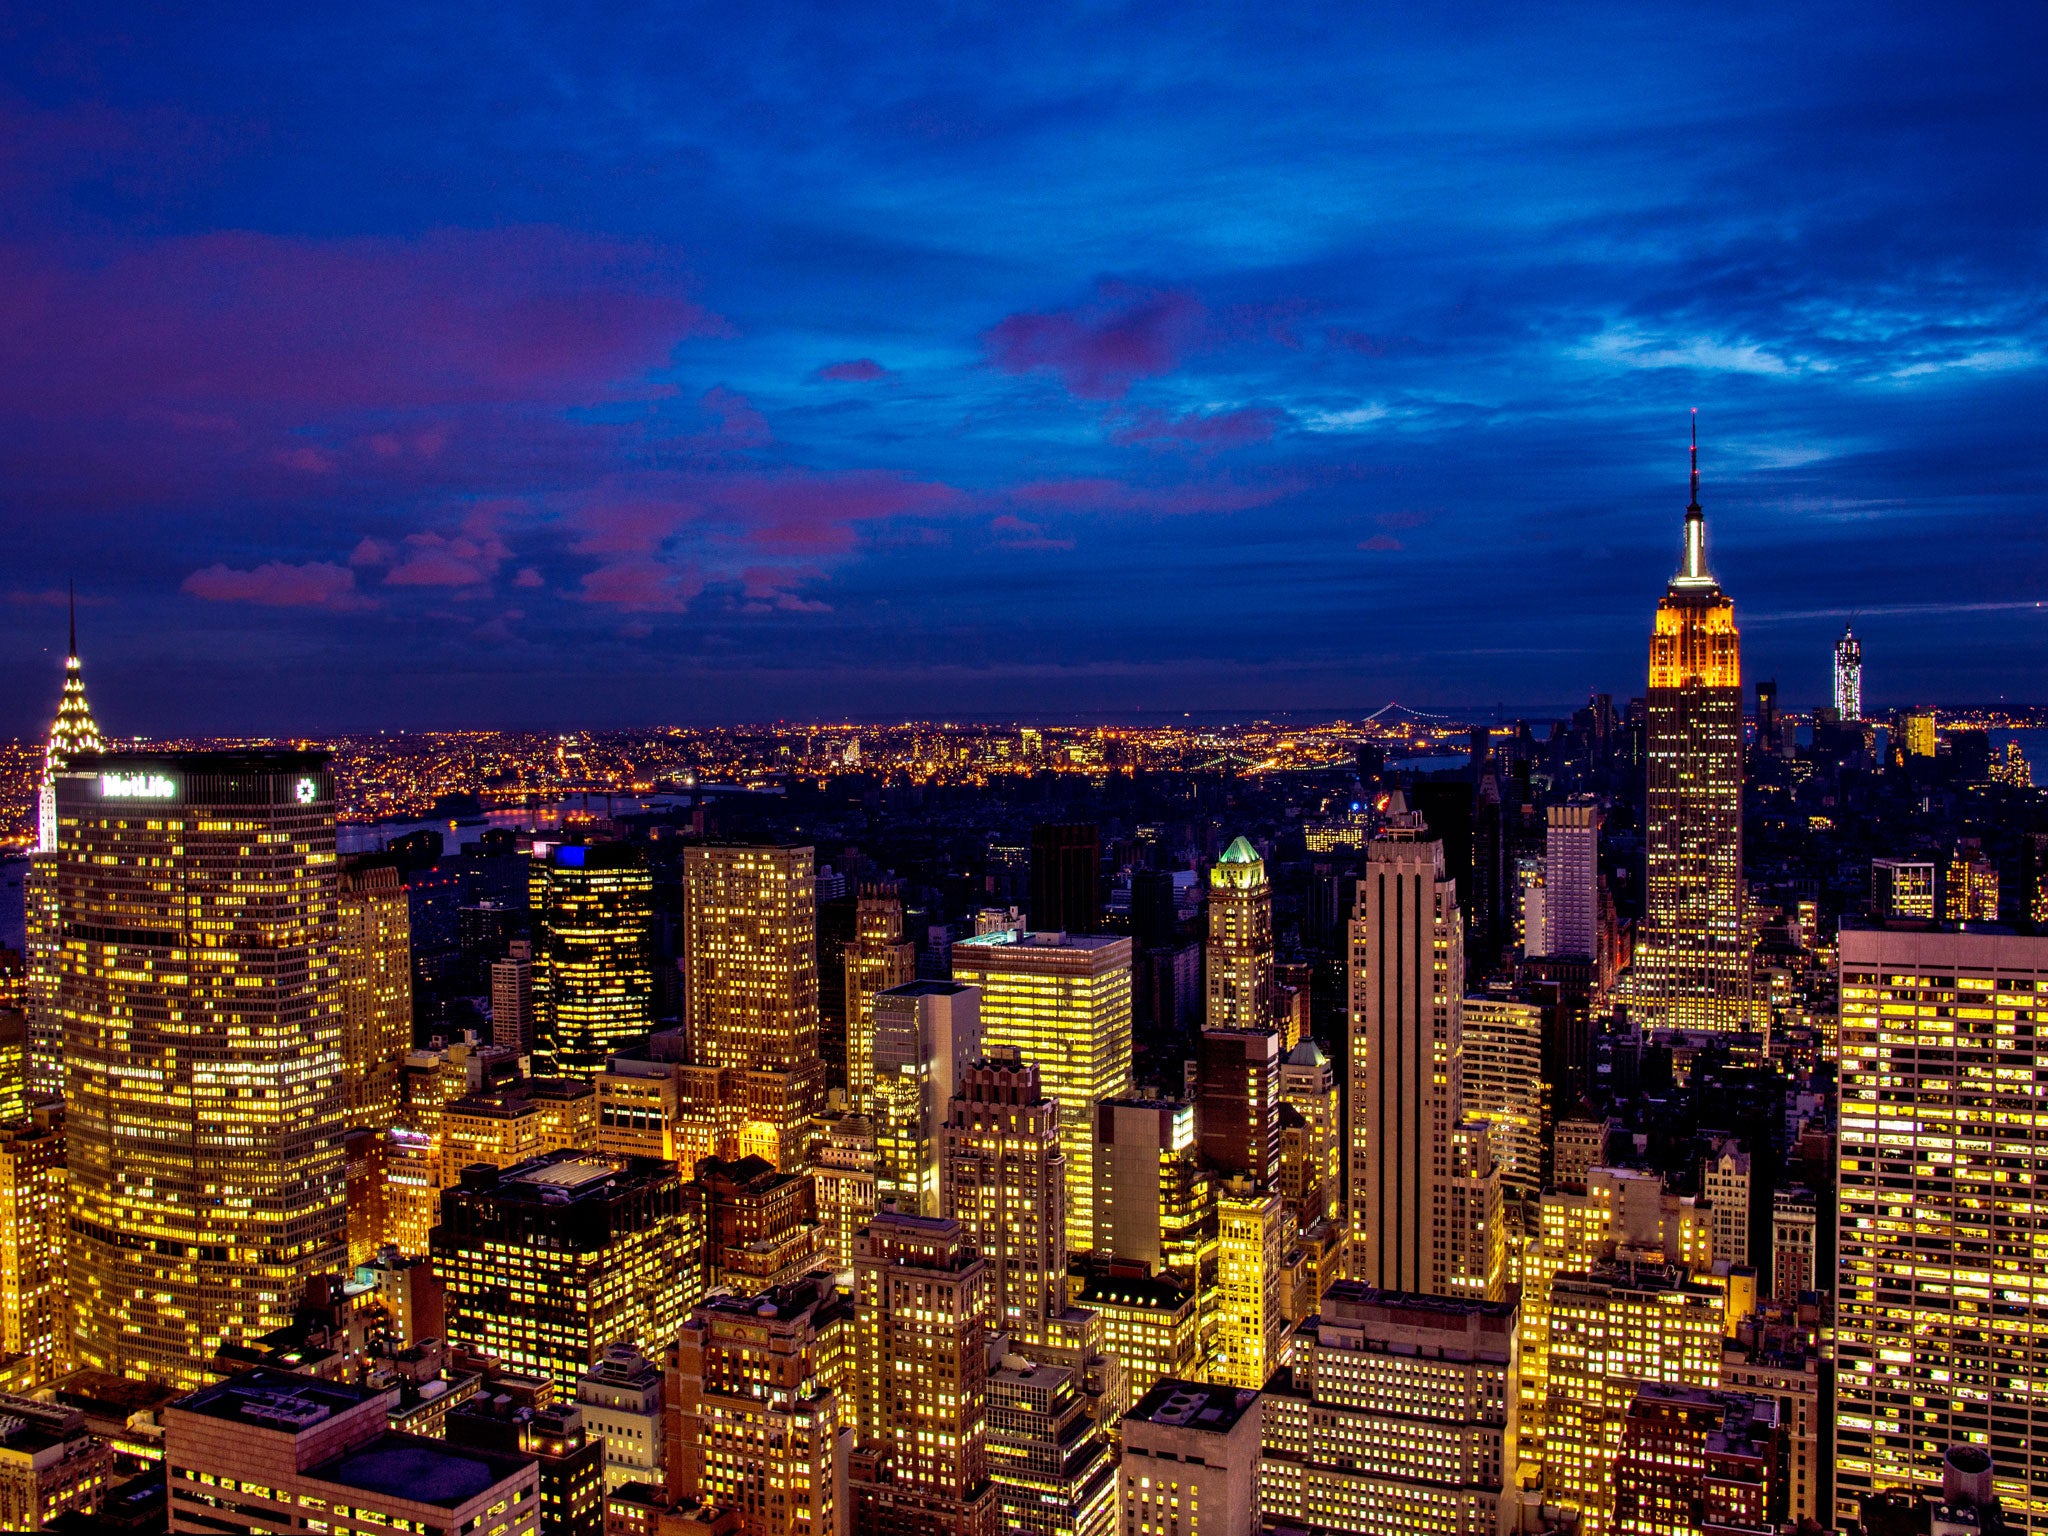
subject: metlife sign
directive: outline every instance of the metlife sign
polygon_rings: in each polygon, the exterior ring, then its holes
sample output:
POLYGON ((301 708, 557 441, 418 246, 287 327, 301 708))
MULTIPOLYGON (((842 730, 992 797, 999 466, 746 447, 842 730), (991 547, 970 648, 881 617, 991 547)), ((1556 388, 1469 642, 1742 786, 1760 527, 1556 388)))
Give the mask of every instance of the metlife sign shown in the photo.
POLYGON ((108 772, 100 775, 100 795, 103 800, 173 800, 179 795, 176 781, 166 774, 144 771, 125 772, 108 772))

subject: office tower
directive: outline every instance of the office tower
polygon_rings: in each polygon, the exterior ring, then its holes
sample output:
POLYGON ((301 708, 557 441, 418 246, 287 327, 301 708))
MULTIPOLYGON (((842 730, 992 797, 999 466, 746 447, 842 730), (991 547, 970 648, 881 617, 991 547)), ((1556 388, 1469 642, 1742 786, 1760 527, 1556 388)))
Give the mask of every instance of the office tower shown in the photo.
POLYGON ((779 1171, 761 1158, 751 1156, 734 1161, 706 1158, 697 1164, 695 1180, 685 1192, 701 1206, 709 1283, 746 1293, 796 1282, 820 1265, 826 1235, 818 1218, 814 1182, 809 1175, 779 1171))
POLYGON ((115 1481, 113 1448, 90 1429, 80 1408, 10 1393, 0 1393, 0 1530, 27 1531, 82 1526, 94 1530, 106 1528, 92 1518, 102 1507, 115 1481))
POLYGON ((1243 1179, 1231 1179, 1222 1186, 1217 1195, 1217 1292, 1215 1340, 1208 1370, 1211 1379, 1258 1390, 1281 1363, 1285 1324, 1280 1287, 1283 1252, 1289 1234, 1287 1209, 1276 1192, 1243 1179))
POLYGON ((1097 1254, 1146 1266, 1147 1270, 1174 1269, 1208 1287, 1215 1240, 1215 1189, 1211 1174, 1198 1163, 1193 1106, 1175 1100, 1108 1100, 1098 1106, 1096 1144, 1091 1173, 1094 1186, 1091 1219, 1093 1227, 1087 1247, 1097 1254))
POLYGON ((870 1099, 876 1146, 877 1205, 916 1215, 939 1215, 939 1149, 941 1130, 960 1075, 981 1055, 979 995, 973 986, 951 981, 913 981, 878 994, 871 1005, 874 1082, 870 1099))
POLYGON ((1903 744, 1904 755, 1908 758, 1934 759, 1937 748, 1937 718, 1933 709, 1904 711, 1900 715, 1893 731, 1903 744))
POLYGON ((1045 933, 1094 934, 1100 930, 1100 842, 1098 828, 1092 824, 1050 824, 1034 827, 1030 850, 1028 906, 1031 928, 1045 933))
POLYGON ((1504 821, 1499 774, 1489 765, 1477 778, 1473 799, 1470 892, 1463 893, 1468 935, 1468 962, 1476 973, 1485 973, 1499 963, 1504 948, 1503 921, 1506 904, 1506 877, 1512 866, 1507 857, 1507 832, 1504 821))
POLYGON ((1000 1529, 1037 1536, 1112 1536, 1116 1515, 1116 1466, 1105 1432, 1090 1419, 1074 1368, 1041 1364, 1010 1353, 988 1377, 988 1463, 997 1496, 1000 1529))
POLYGON ((345 1124, 382 1132, 397 1122, 400 1064, 412 1041, 412 973, 408 900, 396 868, 375 867, 341 871, 338 888, 340 987, 342 1010, 341 1059, 341 1109, 345 1124))
POLYGON ((1719 1289, 1687 1279, 1679 1266, 1622 1261, 1558 1274, 1550 1286, 1547 1382, 1542 1428, 1545 1499, 1580 1513, 1584 1536, 1603 1536, 1614 1530, 1615 1469, 1630 1408, 1639 1389, 1653 1385, 1718 1388, 1726 1307, 1719 1289))
POLYGON ((390 1430, 389 1415, 400 1395, 397 1386, 377 1390, 260 1368, 200 1389, 163 1409, 163 1441, 172 1531, 217 1531, 224 1527, 276 1536, 307 1530, 304 1511, 345 1507, 357 1512, 340 1527, 352 1533, 368 1530, 457 1531, 505 1528, 505 1536, 538 1536, 541 1505, 537 1467, 528 1457, 449 1445, 442 1440, 390 1430))
POLYGON ((893 886, 864 887, 857 904, 855 936, 843 954, 847 1055, 847 1095, 849 1107, 856 1113, 871 1113, 875 1078, 875 1030, 871 1004, 878 993, 910 983, 916 976, 915 944, 904 938, 902 904, 893 886))
POLYGON ((1140 1399, 1160 1380, 1191 1378, 1203 1368, 1195 1281, 1172 1272, 1146 1273, 1144 1265, 1119 1261, 1089 1266, 1074 1297, 1077 1305, 1096 1314, 1102 1320, 1105 1348, 1125 1365, 1128 1390, 1140 1399))
POLYGON ((1251 1536, 1259 1521, 1260 1397, 1254 1390, 1168 1378, 1154 1386, 1120 1422, 1123 1456, 1118 1479, 1118 1528, 1125 1533, 1143 1532, 1161 1536, 1251 1536))
POLYGON ((1339 1280, 1323 1295, 1319 1315, 1296 1330, 1291 1370, 1274 1379, 1261 1404, 1260 1513, 1266 1519, 1337 1530, 1437 1532, 1489 1536, 1502 1529, 1500 1503, 1512 1483, 1516 1381, 1513 1304, 1384 1293, 1355 1281, 1339 1280))
POLYGON ((34 1115, 0 1127, 0 1356, 27 1359, 31 1384, 49 1379, 68 1356, 65 1255, 67 1237, 65 1142, 61 1109, 38 1109, 34 1115))
POLYGON ((1752 1183, 1750 1156, 1725 1139, 1702 1169, 1702 1194, 1712 1211, 1714 1258, 1726 1260, 1732 1265, 1750 1265, 1750 1234, 1752 1183))
POLYGON ((1591 960, 1596 956, 1600 889, 1598 853, 1602 816, 1598 802, 1588 795, 1548 806, 1543 891, 1543 955, 1591 960))
POLYGON ((2048 980, 2048 938, 1982 934, 1845 930, 1840 935, 1838 1250, 1835 1521, 1855 1518, 1859 1499, 1889 1487, 1937 1488, 1943 1446, 1974 1443, 1998 1448, 1998 1486, 2011 1514, 2048 1507, 2048 1440, 2039 1432, 2036 1384, 2048 1377, 2048 1301, 2034 1252, 2039 1219, 2025 1201, 1992 1194, 2048 1179, 2048 1123, 2040 1116, 2036 1080, 2043 1065, 2032 1022, 2048 980))
POLYGON ((1800 1185, 1774 1192, 1772 1212, 1772 1268, 1771 1295, 1780 1302, 1796 1302, 1801 1294, 1817 1289, 1817 1241, 1818 1207, 1814 1192, 1800 1185))
POLYGON ((1691 500, 1686 512, 1684 564, 1658 607, 1650 648, 1647 735, 1645 912, 1635 953, 1635 1015, 1656 1026, 1712 1032, 1740 1032, 1750 1018, 1750 968, 1743 919, 1742 795, 1744 768, 1740 649, 1732 602, 1706 569, 1695 442, 1691 500))
POLYGON ((1953 923, 1998 921, 1999 908, 1999 879, 1997 867, 1984 855, 1980 843, 1973 839, 1964 839, 1951 852, 1942 867, 1940 892, 1943 920, 1953 923))
POLYGON ((493 962, 490 969, 492 1042, 523 1054, 534 1051, 537 1035, 534 1000, 532 946, 530 940, 512 940, 506 957, 493 962))
POLYGON ((986 1411, 988 1267, 968 1242, 959 1222, 882 1212, 858 1239, 855 1270, 857 1447, 850 1466, 852 1528, 863 1531, 924 1532, 936 1536, 994 1536, 999 1509, 988 1469, 986 1411))
POLYGON ((567 1395, 608 1343, 631 1342, 644 1350, 658 1347, 674 1333, 695 1297, 685 1293, 699 1238, 686 1219, 681 1184, 674 1167, 577 1151, 554 1151, 504 1170, 476 1165, 463 1171, 460 1186, 443 1191, 440 1223, 430 1239, 435 1270, 444 1283, 448 1342, 495 1357, 519 1371, 547 1376, 567 1395))
POLYGON ((962 940, 952 949, 955 977, 980 988, 983 1049, 1009 1046, 1037 1065, 1046 1094, 1059 1106, 1062 1145, 1067 1159, 1069 1248, 1087 1248, 1094 1243, 1095 1105, 1129 1092, 1131 1066, 1130 941, 1125 937, 1013 930, 962 940))
POLYGON ((1682 1386, 1654 1385, 1642 1388, 1628 1410, 1615 1475, 1615 1531, 1622 1536, 1773 1536, 1780 1530, 1786 1501, 1781 1470, 1781 1436, 1774 1402, 1741 1394, 1682 1386))
MULTIPOLYGON (((573 1401, 558 1401, 554 1383, 548 1378, 501 1373, 487 1382, 477 1393, 443 1411, 441 1422, 445 1445, 531 1459, 537 1468, 540 1511, 539 1536, 602 1536, 605 1510, 603 1443, 589 1432, 582 1411, 573 1401)), ((382 1536, 382 1532, 366 1531, 362 1536, 382 1536)))
POLYGON ((0 1006, 0 1127, 24 1119, 30 1114, 29 1077, 30 1033, 25 1015, 17 1010, 0 1006))
POLYGON ((1937 916, 1936 903, 1937 885, 1936 864, 1931 860, 1881 858, 1872 860, 1870 917, 1875 921, 1910 920, 1933 922, 1937 916))
MULTIPOLYGON (((1297 1218, 1304 1228, 1320 1217, 1334 1218, 1342 1207, 1342 1142, 1335 1072, 1326 1055, 1312 1039, 1304 1038, 1282 1061, 1280 1072, 1280 1096, 1283 1107, 1291 1109, 1302 1122, 1298 1135, 1306 1165, 1301 1174, 1297 1218), (1317 1191, 1312 1203, 1308 1196, 1311 1190, 1317 1191)), ((1284 1145, 1287 1133, 1283 1128, 1283 1170, 1286 1164, 1284 1145)))
POLYGON ((1262 859, 1244 837, 1237 837, 1209 873, 1206 1025, 1212 1029, 1257 1030, 1272 1024, 1274 976, 1273 967, 1272 896, 1262 859))
POLYGON ((864 1116, 830 1115, 820 1118, 823 1132, 813 1156, 812 1176, 824 1250, 824 1262, 836 1271, 852 1267, 855 1236, 871 1219, 878 1208, 876 1158, 872 1125, 864 1116))
POLYGON ((577 1079, 530 1079, 465 1096, 442 1105, 439 1136, 440 1163, 439 1186, 445 1189, 458 1184, 463 1170, 478 1163, 504 1169, 557 1149, 589 1150, 597 1147, 597 1097, 593 1084, 577 1079))
POLYGON ((557 1073, 588 1078, 600 1071, 609 1055, 646 1035, 653 1027, 652 876, 639 849, 625 843, 562 844, 532 858, 529 875, 534 1000, 539 1050, 557 1073))
POLYGON ((1756 685, 1756 730, 1755 743, 1758 753, 1767 756, 1779 756, 1784 726, 1779 707, 1778 688, 1775 679, 1758 681, 1756 685))
POLYGON ((1851 628, 1845 626, 1844 633, 1834 646, 1834 706, 1840 720, 1845 724, 1862 720, 1862 648, 1851 628))
POLYGON ((1037 1068, 1012 1049, 1000 1049, 966 1068, 948 1105, 942 1134, 940 1214, 961 1224, 965 1238, 989 1264, 989 1325, 1025 1346, 1047 1343, 1049 1323, 1063 1310, 1067 1263, 1065 1156, 1060 1144, 1057 1107, 1042 1092, 1037 1068))
POLYGON ((1524 1196, 1540 1193, 1546 1123, 1543 1060, 1545 1009, 1537 1003, 1490 995, 1464 998, 1461 1019, 1463 1109, 1467 1116, 1487 1123, 1503 1187, 1524 1196))
POLYGON ((630 1344, 611 1344, 576 1384, 576 1403, 583 1416, 585 1433, 602 1445, 603 1481, 607 1491, 629 1482, 660 1483, 665 1479, 663 1369, 630 1344))
POLYGON ((55 1002, 65 1025, 71 1351, 82 1366, 185 1384, 199 1381, 217 1349, 281 1327, 305 1277, 339 1267, 345 1255, 346 1214, 340 1100, 340 1010, 332 783, 322 753, 107 754, 57 776, 56 897, 65 935, 55 1002))
POLYGON ((1350 1124, 1348 1218, 1354 1239, 1357 1276, 1384 1289, 1448 1295, 1456 1288, 1463 1233, 1451 1230, 1453 1135, 1461 1120, 1462 926, 1454 883, 1446 877, 1442 848, 1396 790, 1386 795, 1383 830, 1367 849, 1367 869, 1359 883, 1349 942, 1350 1124))
POLYGON ((1279 1174, 1279 1089, 1281 1046, 1279 1036, 1272 1029, 1211 1026, 1204 1029, 1198 1044, 1196 1114, 1199 1151, 1211 1167, 1224 1174, 1245 1176, 1261 1186, 1271 1184, 1279 1174))
POLYGON ((852 1403, 845 1401, 853 1314, 852 1300, 822 1276, 758 1294, 710 1296, 692 1312, 670 1354, 664 1382, 669 1429, 666 1448, 668 1494, 738 1511, 747 1536, 829 1536, 845 1527, 845 1491, 839 1472, 842 1425, 851 1424, 852 1403))
POLYGON ((800 1165, 811 1116, 822 1108, 824 1091, 818 1020, 813 849, 806 845, 688 847, 684 852, 685 1021, 692 1063, 735 1073, 721 1093, 744 1100, 751 1149, 767 1154, 758 1142, 772 1138, 777 1167, 800 1165))

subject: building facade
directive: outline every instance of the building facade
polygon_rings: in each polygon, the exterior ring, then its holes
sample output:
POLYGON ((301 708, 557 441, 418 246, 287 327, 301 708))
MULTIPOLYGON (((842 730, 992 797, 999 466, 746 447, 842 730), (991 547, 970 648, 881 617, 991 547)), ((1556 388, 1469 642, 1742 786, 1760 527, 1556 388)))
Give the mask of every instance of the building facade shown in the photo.
POLYGON ((218 1349, 282 1327, 305 1279, 345 1262, 346 1216, 341 1103, 341 1020, 333 784, 323 753, 105 755, 57 775, 56 895, 63 936, 55 1001, 65 1029, 71 1353, 89 1368, 195 1385, 218 1349))
POLYGON ((398 1122, 401 1064, 412 1043, 412 959, 408 898, 395 867, 342 870, 337 886, 341 1009, 341 1107, 346 1125, 382 1132, 398 1122))
POLYGON ((1096 1104, 1129 1093, 1132 1056, 1131 1011, 1131 950, 1129 938, 1059 932, 1008 930, 961 940, 952 947, 955 978, 980 988, 983 1047, 1011 1047, 1037 1066, 1044 1090, 1058 1107, 1068 1180, 1067 1224, 1070 1249, 1093 1245, 1095 1120, 1096 1104))
POLYGON ((1262 860, 1246 838, 1235 838, 1209 873, 1208 908, 1206 1026, 1214 1029, 1257 1030, 1274 1024, 1274 960, 1271 889, 1262 860))
POLYGON ((624 843, 562 844, 534 857, 528 870, 537 1047, 556 1073, 589 1078, 598 1074, 611 1054, 644 1036, 653 1028, 654 988, 652 952, 653 878, 639 850, 624 843))
POLYGON ((1035 1066, 1012 1051, 1001 1051, 967 1067, 947 1108, 941 1146, 941 1215, 956 1221, 989 1266, 990 1325, 1028 1346, 1047 1343, 1050 1321, 1062 1311, 1067 1279, 1066 1181, 1065 1156, 1059 1140, 1057 1107, 1044 1095, 1035 1066))
POLYGON ((2048 1188, 2048 1122, 2039 1113, 2038 1080, 2048 1061, 2036 1041, 2048 976, 2048 938, 1978 933, 1891 932, 1845 928, 1840 935, 1840 1130, 1838 1171, 1834 1521, 1856 1518, 1861 1498, 1889 1488, 1940 1488, 1943 1450, 1951 1445, 1991 1445, 1996 1455, 1996 1489, 2010 1521, 2029 1531, 2048 1530, 2048 1438, 2041 1430, 2034 1385, 2048 1378, 2048 1285, 2037 1255, 2043 1219, 2031 1202, 1997 1192, 2048 1188))
POLYGON ((1744 922, 1742 803, 1744 747, 1740 646, 1732 602, 1706 569, 1695 446, 1691 501, 1686 512, 1684 561, 1658 608, 1650 648, 1646 738, 1645 909, 1634 958, 1634 1016, 1658 1027, 1713 1033, 1741 1032, 1750 1021, 1750 960, 1744 922))

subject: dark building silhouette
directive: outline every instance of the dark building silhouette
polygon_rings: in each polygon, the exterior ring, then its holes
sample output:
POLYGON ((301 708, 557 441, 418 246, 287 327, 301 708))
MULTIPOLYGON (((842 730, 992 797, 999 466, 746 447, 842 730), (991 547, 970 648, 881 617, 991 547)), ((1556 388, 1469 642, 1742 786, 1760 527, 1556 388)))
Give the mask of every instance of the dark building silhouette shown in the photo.
POLYGON ((1204 1028, 1199 1042, 1196 1114, 1198 1146, 1205 1161, 1221 1172, 1247 1176, 1263 1186, 1277 1179, 1279 1167, 1279 1077, 1281 1046, 1278 1034, 1268 1029, 1204 1028))
POLYGON ((1094 823, 1044 824, 1032 829, 1028 906, 1031 926, 1036 931, 1093 934, 1101 929, 1100 862, 1100 835, 1094 823))

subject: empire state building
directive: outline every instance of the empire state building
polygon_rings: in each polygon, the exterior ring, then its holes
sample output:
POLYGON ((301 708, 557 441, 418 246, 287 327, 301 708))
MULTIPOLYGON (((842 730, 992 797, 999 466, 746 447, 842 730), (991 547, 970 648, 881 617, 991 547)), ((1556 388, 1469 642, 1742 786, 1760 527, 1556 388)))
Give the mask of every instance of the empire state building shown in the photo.
POLYGON ((1659 605, 1650 645, 1647 708, 1646 877, 1644 926, 1634 960, 1637 1013, 1650 1026, 1711 1033, 1741 1031, 1750 1019, 1751 973, 1743 922, 1742 794, 1744 761, 1739 637, 1732 602, 1706 568, 1695 428, 1683 564, 1659 605))

